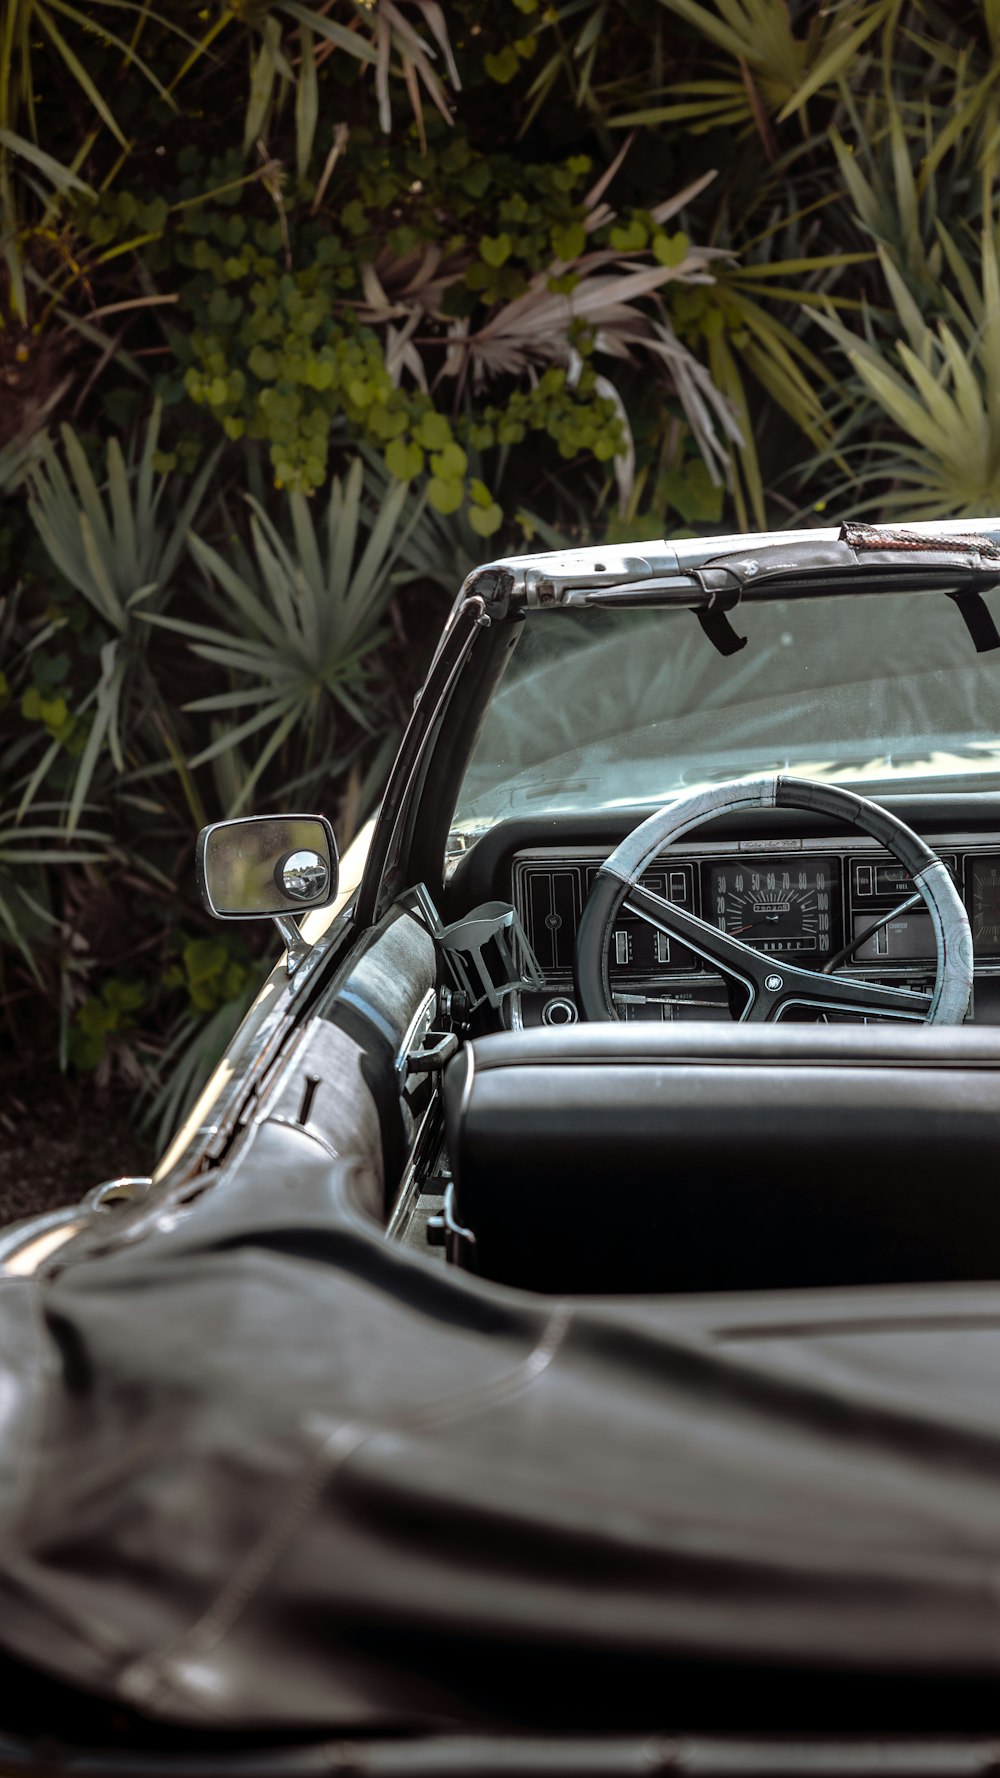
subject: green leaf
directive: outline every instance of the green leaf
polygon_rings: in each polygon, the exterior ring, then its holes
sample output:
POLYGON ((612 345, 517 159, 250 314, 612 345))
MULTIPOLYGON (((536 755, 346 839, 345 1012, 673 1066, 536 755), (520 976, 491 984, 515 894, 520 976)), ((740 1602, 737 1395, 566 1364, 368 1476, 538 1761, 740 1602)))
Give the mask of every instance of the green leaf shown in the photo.
POLYGON ((432 410, 423 415, 413 429, 413 436, 426 450, 440 452, 451 445, 452 437, 451 425, 447 417, 432 410))
POLYGON ((840 36, 824 56, 815 63, 806 79, 800 84, 778 115, 778 123, 783 122, 800 110, 815 93, 836 81, 847 70, 860 47, 885 19, 889 8, 885 5, 879 5, 872 8, 856 27, 844 36, 840 36))
POLYGON ((251 373, 265 383, 276 379, 278 369, 277 357, 259 342, 252 347, 246 362, 251 373))
POLYGON ((30 162, 49 179, 50 183, 60 192, 73 190, 93 199, 96 195, 93 189, 62 163, 22 136, 4 127, 0 127, 0 146, 30 162))
POLYGON ((274 38, 280 46, 280 29, 276 19, 267 19, 265 23, 265 33, 254 58, 249 97, 244 127, 243 152, 247 156, 264 132, 270 110, 274 85, 277 73, 274 38))
POLYGON ((496 237, 484 236, 481 240, 479 246, 480 255, 487 264, 496 269, 502 266, 510 256, 513 248, 513 243, 509 235, 505 232, 496 237))
POLYGON ((40 718, 49 729, 53 732, 62 728, 66 723, 69 713, 66 701, 61 695, 48 699, 42 699, 39 710, 40 718))
POLYGON ((424 454, 419 445, 397 437, 391 441, 386 450, 385 457, 386 464, 391 474, 400 482, 408 482, 423 470, 424 454))
POLYGON ((468 510, 469 523, 473 531, 482 538, 487 538, 495 534, 503 523, 503 510, 498 504, 492 502, 486 507, 475 504, 471 505, 468 510))
POLYGON ((702 459, 693 459, 681 468, 667 473, 658 486, 658 491, 687 524, 718 523, 722 516, 724 488, 713 483, 707 466, 702 459))
MULTIPOLYGON (((446 480, 438 476, 432 476, 427 485, 427 497, 430 504, 435 510, 444 515, 451 514, 461 506, 463 499, 463 484, 461 480, 446 480)), ((483 509, 476 508, 477 513, 483 509)))
POLYGON ((468 459, 465 451, 455 441, 448 441, 440 451, 432 455, 430 465, 432 474, 446 480, 461 479, 465 475, 468 465, 468 459))
POLYGON ((507 84, 517 75, 519 68, 519 60, 516 50, 510 45, 505 45, 499 53, 487 53, 484 57, 484 68, 490 79, 501 85, 507 84))
POLYGON ((690 244, 688 236, 683 231, 670 236, 659 230, 654 236, 652 246, 654 257, 662 265, 674 268, 681 264, 689 252, 690 244))
POLYGON ((312 29, 303 22, 300 26, 301 57, 296 95, 296 163, 299 177, 304 178, 307 173, 314 143, 319 111, 318 79, 312 29))
POLYGON ((554 226, 551 231, 550 239, 553 251, 557 258, 564 262, 570 262, 578 258, 585 250, 587 236, 582 222, 575 222, 554 226))
POLYGON ((694 0, 661 0, 661 4, 693 26, 698 32, 736 59, 746 58, 750 45, 748 41, 747 21, 738 8, 729 9, 731 22, 727 22, 694 0))
POLYGON ((625 252, 638 251, 646 247, 648 240, 648 229, 639 219, 634 219, 628 223, 612 227, 610 231, 610 245, 617 250, 625 252))
POLYGON ((128 150, 130 145, 106 102, 85 68, 57 27, 50 13, 43 5, 35 4, 33 15, 45 29, 58 53, 102 120, 124 149, 128 150))
POLYGON ((280 0, 280 9, 299 24, 310 28, 355 58, 375 67, 378 62, 378 54, 371 42, 359 33, 348 29, 296 0, 280 0))

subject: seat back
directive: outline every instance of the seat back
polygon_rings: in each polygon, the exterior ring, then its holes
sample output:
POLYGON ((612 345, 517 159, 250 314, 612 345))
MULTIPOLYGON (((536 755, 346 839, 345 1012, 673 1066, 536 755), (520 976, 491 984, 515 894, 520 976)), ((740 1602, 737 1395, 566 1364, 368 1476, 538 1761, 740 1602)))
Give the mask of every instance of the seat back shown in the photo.
POLYGON ((470 1043, 449 1067, 445 1083, 446 1126, 453 1173, 452 1216, 466 1230, 466 1260, 491 1279, 549 1292, 693 1291, 997 1278, 1000 1266, 1000 1032, 989 1027, 607 1024, 496 1034, 470 1043))

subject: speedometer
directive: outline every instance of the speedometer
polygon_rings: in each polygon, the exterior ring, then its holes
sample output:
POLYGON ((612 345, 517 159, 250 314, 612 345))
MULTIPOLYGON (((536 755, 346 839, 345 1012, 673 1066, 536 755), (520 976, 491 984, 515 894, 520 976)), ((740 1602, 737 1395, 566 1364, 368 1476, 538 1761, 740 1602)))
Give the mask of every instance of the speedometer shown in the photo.
POLYGON ((706 867, 704 916, 720 929, 738 937, 756 949, 769 953, 829 955, 835 948, 834 912, 840 884, 836 859, 739 858, 706 867))

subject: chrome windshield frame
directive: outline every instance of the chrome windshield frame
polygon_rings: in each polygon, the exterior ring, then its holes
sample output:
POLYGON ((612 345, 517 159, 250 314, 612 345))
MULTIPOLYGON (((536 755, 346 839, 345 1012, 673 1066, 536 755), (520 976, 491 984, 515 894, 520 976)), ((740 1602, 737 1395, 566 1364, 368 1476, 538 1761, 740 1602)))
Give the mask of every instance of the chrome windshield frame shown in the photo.
POLYGON ((861 577, 865 591, 892 590, 939 591, 946 586, 984 587, 1000 582, 1000 519, 920 521, 899 528, 849 525, 795 531, 597 546, 500 558, 474 569, 464 582, 456 608, 470 595, 483 596, 488 603, 534 610, 636 605, 709 611, 717 602, 732 606, 742 598, 806 596, 856 591, 861 577))

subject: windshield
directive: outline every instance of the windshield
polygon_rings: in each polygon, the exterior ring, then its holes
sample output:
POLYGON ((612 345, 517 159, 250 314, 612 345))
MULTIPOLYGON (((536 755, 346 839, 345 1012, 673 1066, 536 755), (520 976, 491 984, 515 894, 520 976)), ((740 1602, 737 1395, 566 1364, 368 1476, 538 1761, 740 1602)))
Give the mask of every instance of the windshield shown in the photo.
MULTIPOLYGON (((744 604, 734 616, 747 647, 727 658, 714 649, 690 611, 558 611, 531 614, 491 707, 462 786, 454 823, 456 848, 509 817, 657 805, 681 790, 767 770, 870 787, 873 794, 905 778, 908 789, 1000 787, 1000 653, 977 655, 960 613, 945 594, 880 593, 744 604)), ((1000 601, 992 590, 986 597, 996 618, 1000 601)))

